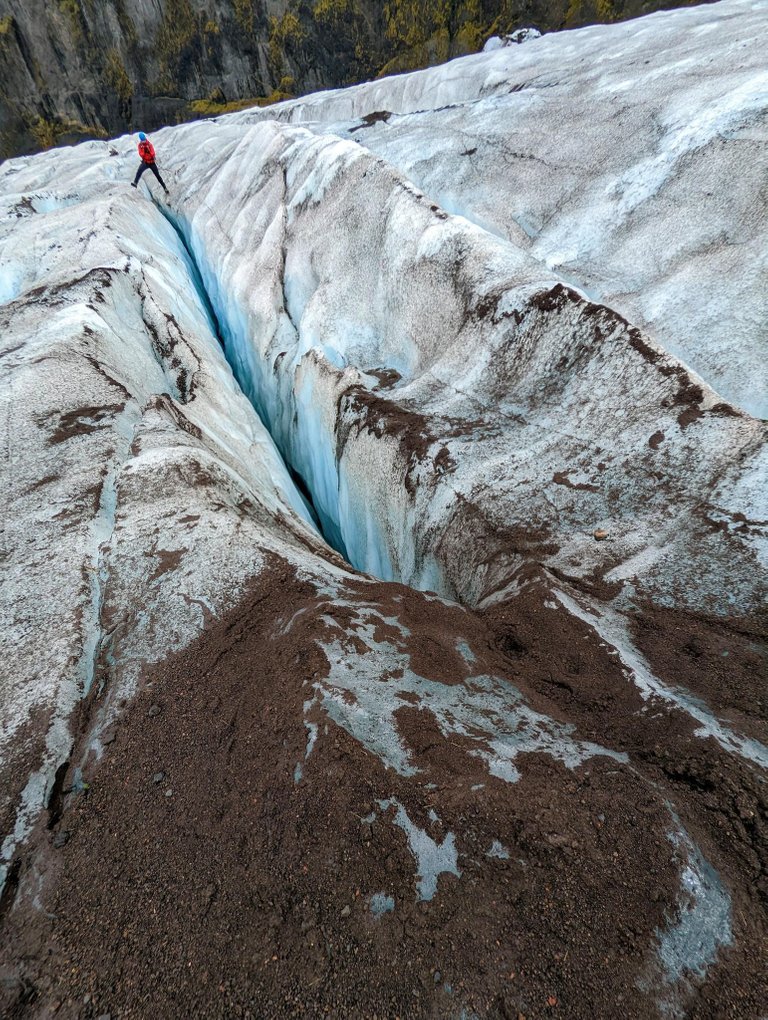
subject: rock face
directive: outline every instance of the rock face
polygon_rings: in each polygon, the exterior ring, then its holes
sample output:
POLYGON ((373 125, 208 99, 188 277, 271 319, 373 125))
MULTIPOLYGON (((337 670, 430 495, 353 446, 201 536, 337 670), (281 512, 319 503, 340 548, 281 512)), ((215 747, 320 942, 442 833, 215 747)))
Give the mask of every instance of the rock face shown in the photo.
POLYGON ((0 167, 0 363, 3 403, 3 607, 0 754, 3 891, 0 903, 0 999, 3 1015, 262 1016, 615 1016, 725 1016, 758 1020, 765 1010, 768 871, 765 684, 766 428, 733 384, 758 377, 766 362, 750 328, 766 297, 757 272, 730 264, 730 236, 748 252, 767 223, 757 136, 765 106, 757 57, 765 8, 733 0, 711 7, 508 46, 429 71, 158 132, 154 139, 172 197, 127 187, 137 160, 130 140, 95 141, 0 167), (698 371, 675 356, 696 279, 732 329, 701 323, 698 371), (702 190, 720 191, 739 165, 739 188, 714 216, 725 237, 713 246, 699 215, 702 190), (665 261, 662 208, 675 205, 675 254, 665 261), (710 372, 726 342, 742 367, 730 375, 710 372), (666 288, 682 308, 641 298, 666 288), (581 244, 591 214, 602 230, 581 244), (684 112, 696 131, 674 133, 684 112), (555 238, 574 246, 555 259, 555 238))
POLYGON ((261 5, 164 0, 163 4, 141 0, 122 0, 113 4, 79 2, 47 3, 42 0, 4 0, 0 8, 0 65, 4 77, 0 105, 1 157, 90 133, 104 136, 138 125, 148 129, 192 115, 187 106, 190 99, 205 99, 225 84, 227 98, 267 96, 276 84, 268 67, 268 25, 266 9, 261 5))
MULTIPOLYGON (((312 4, 297 0, 122 0, 108 4, 79 0, 0 0, 0 158, 86 137, 103 137, 126 130, 150 129, 217 111, 237 101, 265 100, 374 77, 377 73, 423 66, 479 49, 492 31, 509 30, 520 26, 521 13, 507 1, 449 3, 436 0, 427 5, 405 0, 386 6, 372 0, 325 0, 312 4)), ((546 30, 628 16, 669 5, 665 0, 587 3, 534 0, 524 15, 546 30)))

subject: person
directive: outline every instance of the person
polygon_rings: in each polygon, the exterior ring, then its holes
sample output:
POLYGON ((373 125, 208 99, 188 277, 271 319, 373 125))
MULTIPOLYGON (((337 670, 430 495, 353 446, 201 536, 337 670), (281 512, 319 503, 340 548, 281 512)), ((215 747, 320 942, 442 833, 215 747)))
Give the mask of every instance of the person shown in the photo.
POLYGON ((152 171, 167 195, 169 192, 157 168, 155 160, 155 149, 144 132, 139 132, 138 152, 142 161, 138 169, 134 180, 130 186, 136 188, 143 173, 148 169, 152 171))

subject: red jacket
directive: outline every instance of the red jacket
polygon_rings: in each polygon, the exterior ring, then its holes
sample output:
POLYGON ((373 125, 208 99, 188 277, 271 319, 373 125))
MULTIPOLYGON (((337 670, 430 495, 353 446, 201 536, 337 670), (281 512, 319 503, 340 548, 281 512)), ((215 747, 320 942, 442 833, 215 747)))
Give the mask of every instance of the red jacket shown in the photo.
POLYGON ((139 141, 138 147, 138 151, 141 158, 144 163, 150 164, 155 162, 155 151, 152 144, 149 140, 139 141))

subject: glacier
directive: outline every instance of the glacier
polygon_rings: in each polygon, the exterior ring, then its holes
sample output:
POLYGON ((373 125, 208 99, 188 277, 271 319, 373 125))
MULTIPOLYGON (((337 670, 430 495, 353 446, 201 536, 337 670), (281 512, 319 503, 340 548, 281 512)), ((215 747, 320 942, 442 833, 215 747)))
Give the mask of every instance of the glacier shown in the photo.
MULTIPOLYGON (((580 573, 617 567, 653 542, 661 553, 632 572, 637 586, 659 600, 722 611, 724 569, 731 579, 729 597, 745 608, 759 606, 764 586, 753 565, 766 562, 753 537, 729 528, 715 534, 702 518, 761 521, 767 516, 759 479, 765 468, 765 425, 728 404, 707 384, 611 309, 584 298, 526 252, 439 208, 390 167, 353 143, 273 123, 217 128, 221 167, 202 193, 194 182, 185 190, 183 161, 174 172, 190 247, 216 295, 231 281, 218 317, 229 324, 234 359, 244 364, 243 336, 258 346, 251 381, 260 410, 282 453, 313 491, 321 518, 357 568, 475 603, 507 581, 508 564, 487 565, 505 553, 485 543, 509 546, 504 529, 522 526, 553 552, 541 559, 552 568, 580 573), (472 525, 485 532, 475 545, 483 564, 433 562, 436 547, 446 562, 458 534, 472 525), (327 244, 329 233, 362 191, 367 199, 346 222, 344 248, 327 244), (247 203, 218 208, 217 189, 230 194, 249 170, 247 203), (656 466, 674 480, 673 514, 656 466), (596 546, 591 532, 608 526, 611 544, 596 546), (371 372, 388 372, 395 385, 371 385, 371 372), (390 481, 402 476, 405 463, 409 484, 392 492, 390 481), (396 405, 389 427, 380 422, 382 407, 396 405), (468 515, 483 517, 489 525, 468 524, 468 515), (433 296, 429 307, 418 297, 427 289, 433 296)), ((194 152, 207 127, 195 125, 178 131, 194 152)), ((181 139, 174 145, 175 158, 183 159, 181 139)))
POLYGON ((553 34, 472 58, 470 74, 465 62, 284 103, 276 111, 249 111, 234 116, 241 124, 272 117, 353 138, 400 169, 443 208, 515 242, 593 298, 610 304, 697 372, 726 399, 759 417, 767 417, 764 209, 754 204, 753 175, 764 171, 764 114, 768 83, 760 39, 765 17, 764 3, 750 0, 655 14, 619 25, 553 34))
MULTIPOLYGON (((617 24, 536 37, 419 72, 163 130, 152 136, 171 195, 128 187, 136 159, 130 138, 90 142, 0 164, 0 382, 3 410, 3 607, 0 752, 0 960, 12 973, 3 1008, 20 1008, 28 984, 43 1003, 85 987, 40 963, 66 887, 54 850, 77 871, 80 834, 96 816, 118 829, 128 779, 101 802, 113 761, 153 774, 136 742, 149 737, 135 713, 171 720, 186 696, 226 701, 227 677, 250 676, 233 696, 227 740, 250 748, 226 773, 252 777, 250 728, 276 741, 280 790, 247 787, 233 824, 247 824, 247 804, 283 797, 316 811, 346 790, 336 760, 368 791, 341 812, 327 843, 349 860, 343 817, 360 812, 364 848, 386 843, 388 867, 357 878, 382 940, 391 922, 455 945, 447 917, 466 919, 459 943, 491 924, 497 947, 516 908, 505 887, 534 888, 538 868, 571 897, 597 881, 635 940, 618 981, 647 1017, 720 1009, 738 979, 744 1018, 762 993, 756 960, 766 927, 758 903, 768 857, 762 824, 768 743, 760 679, 767 658, 760 622, 768 594, 767 301, 765 165, 768 88, 761 43, 768 16, 763 0, 727 0, 617 24), (547 803, 572 806, 549 822, 547 803), (34 946, 21 963, 21 935, 34 946)), ((505 1015, 539 1007, 482 970, 470 975, 455 958, 450 982, 426 981, 433 1015, 505 1015)), ((588 992, 563 978, 570 1015, 604 1015, 586 959, 588 992)), ((221 751, 203 753, 185 730, 172 752, 214 771, 221 751)), ((127 1010, 134 992, 111 988, 109 966, 97 981, 104 1004, 127 1010)), ((553 920, 543 936, 578 956, 577 938, 553 920)), ((185 1008, 218 1015, 200 987, 185 1008)), ((174 778, 168 801, 188 795, 174 778)), ((584 920, 596 941, 604 926, 584 920)))

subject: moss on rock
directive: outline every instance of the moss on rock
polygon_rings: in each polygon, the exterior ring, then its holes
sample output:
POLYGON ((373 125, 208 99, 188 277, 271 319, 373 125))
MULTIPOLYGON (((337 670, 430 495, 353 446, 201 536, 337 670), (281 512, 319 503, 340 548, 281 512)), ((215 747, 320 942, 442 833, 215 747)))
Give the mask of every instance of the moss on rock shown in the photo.
POLYGON ((133 95, 133 85, 128 75, 119 53, 116 49, 111 49, 107 54, 106 62, 103 74, 107 84, 113 92, 123 103, 127 103, 133 95))

